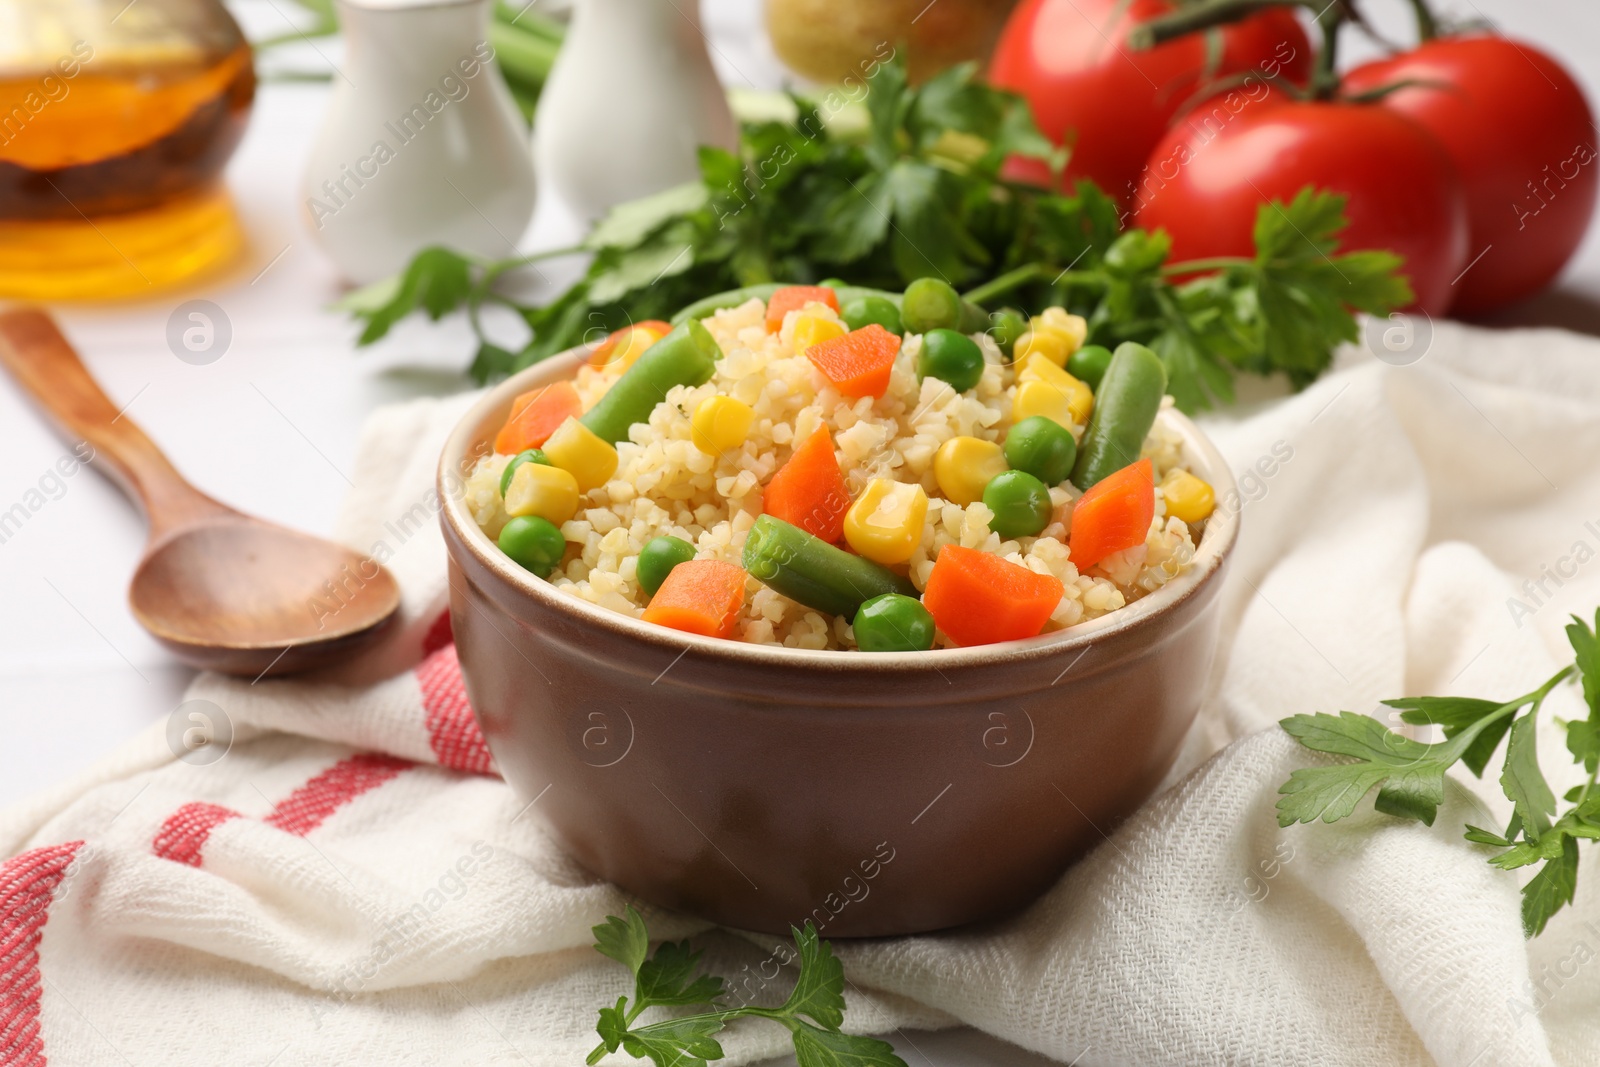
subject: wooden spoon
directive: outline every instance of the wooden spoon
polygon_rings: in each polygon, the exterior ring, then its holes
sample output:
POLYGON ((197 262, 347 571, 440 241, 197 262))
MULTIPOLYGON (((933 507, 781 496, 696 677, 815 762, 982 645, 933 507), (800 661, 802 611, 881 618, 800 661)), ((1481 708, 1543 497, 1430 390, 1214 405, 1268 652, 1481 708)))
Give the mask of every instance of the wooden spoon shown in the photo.
POLYGON ((252 677, 311 669, 351 655, 382 632, 399 607, 399 589, 390 574, 376 562, 333 543, 256 519, 219 503, 187 483, 148 437, 105 396, 48 314, 35 308, 20 308, 0 314, 0 360, 54 418, 65 435, 93 446, 95 459, 143 508, 150 526, 146 550, 129 588, 129 604, 137 620, 178 658, 197 667, 252 677))

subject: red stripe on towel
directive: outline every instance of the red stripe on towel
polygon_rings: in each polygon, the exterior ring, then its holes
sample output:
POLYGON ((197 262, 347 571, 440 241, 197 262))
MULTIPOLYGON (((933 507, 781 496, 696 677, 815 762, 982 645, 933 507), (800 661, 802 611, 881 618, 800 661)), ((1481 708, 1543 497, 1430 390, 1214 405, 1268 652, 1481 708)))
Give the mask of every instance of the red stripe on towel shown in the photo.
POLYGON ((314 830, 343 805, 390 780, 413 765, 411 761, 376 753, 361 753, 340 761, 311 779, 276 805, 273 814, 264 821, 277 829, 302 836, 314 830))
POLYGON ((191 802, 183 805, 161 825, 153 842, 153 851, 158 857, 197 867, 201 865, 201 852, 212 831, 224 822, 241 816, 239 812, 219 805, 202 802, 191 802))
POLYGON ((495 773, 489 750, 466 696, 455 644, 449 644, 428 656, 416 670, 425 710, 425 724, 431 747, 442 766, 459 771, 487 775, 495 773))
MULTIPOLYGON (((277 804, 265 823, 279 830, 302 836, 314 830, 343 805, 388 781, 415 764, 411 761, 374 753, 361 753, 342 760, 313 777, 277 804)), ((213 830, 230 819, 242 817, 239 812, 212 803, 194 802, 183 805, 163 823, 153 842, 153 850, 158 857, 197 867, 201 866, 202 850, 213 830)))
POLYGON ((38 948, 55 893, 83 841, 34 849, 0 864, 0 1063, 17 1067, 43 1067, 47 1063, 38 1021, 42 983, 38 948))

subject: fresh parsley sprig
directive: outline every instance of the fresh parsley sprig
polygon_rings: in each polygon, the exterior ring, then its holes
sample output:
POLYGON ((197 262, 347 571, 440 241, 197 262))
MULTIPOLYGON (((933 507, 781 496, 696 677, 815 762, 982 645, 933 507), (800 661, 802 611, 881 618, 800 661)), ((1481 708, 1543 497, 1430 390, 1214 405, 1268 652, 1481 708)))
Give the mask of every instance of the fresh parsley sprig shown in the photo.
POLYGON ((1092 342, 1113 346, 1128 339, 1150 345, 1168 363, 1170 392, 1188 412, 1231 400, 1234 375, 1284 373, 1297 388, 1327 369, 1337 344, 1358 338, 1353 310, 1382 315, 1413 300, 1398 257, 1386 252, 1338 253, 1338 235, 1345 225, 1344 198, 1305 189, 1290 202, 1262 205, 1254 230, 1255 256, 1171 264, 1167 235, 1125 228, 1119 205, 1089 181, 1060 193, 1012 182, 1002 173, 1006 159, 1021 156, 1062 164, 1061 152, 1040 134, 1023 99, 975 80, 973 65, 955 66, 916 88, 909 85, 900 61, 881 63, 869 78, 864 135, 816 102, 793 96, 793 118, 744 123, 737 152, 703 147, 700 179, 617 207, 574 248, 486 262, 442 248, 426 249, 396 278, 353 294, 341 305, 363 323, 359 344, 372 344, 414 311, 434 319, 464 309, 479 339, 471 373, 481 380, 509 373, 632 322, 665 318, 705 295, 762 282, 812 283, 833 276, 855 285, 898 290, 917 277, 936 276, 968 289, 967 298, 994 308, 1003 299, 1033 313, 1055 304, 1087 317, 1092 342), (505 282, 535 259, 572 253, 592 256, 584 277, 546 304, 526 304, 508 293, 505 282), (523 320, 530 334, 520 349, 503 348, 483 329, 479 310, 492 304, 508 308, 523 320))
POLYGON ((800 965, 795 987, 783 1004, 773 1008, 749 1006, 718 1008, 716 1002, 723 992, 722 978, 698 973, 701 953, 691 949, 688 942, 663 942, 651 956, 646 921, 631 904, 622 917, 612 916, 593 928, 596 950, 629 968, 635 978, 634 997, 621 996, 615 1005, 600 1008, 597 1030, 602 1040, 586 1059, 591 1066, 620 1049, 637 1059, 648 1058, 658 1067, 701 1067, 725 1054, 714 1036, 732 1020, 742 1017, 770 1019, 789 1029, 800 1067, 907 1067, 888 1044, 875 1038, 841 1033, 844 1011, 842 966, 811 924, 792 931, 800 965), (711 1006, 714 1010, 697 1014, 672 1016, 636 1027, 635 1022, 650 1007, 711 1006))
POLYGON ((1432 824, 1443 797, 1445 772, 1459 762, 1480 779, 1502 741, 1509 737, 1499 780, 1514 811, 1503 834, 1467 825, 1466 839, 1501 849, 1488 862, 1505 871, 1540 863, 1542 867, 1522 889, 1522 922, 1528 937, 1541 933, 1552 916, 1573 899, 1578 877, 1578 839, 1600 839, 1600 789, 1595 789, 1600 764, 1600 614, 1592 627, 1577 617, 1565 628, 1576 659, 1533 690, 1506 702, 1462 697, 1410 697, 1383 702, 1400 710, 1406 724, 1441 726, 1446 739, 1432 745, 1401 736, 1371 717, 1352 713, 1299 715, 1282 720, 1281 726, 1307 748, 1347 758, 1344 762, 1295 770, 1279 790, 1278 817, 1281 826, 1317 821, 1334 822, 1349 815, 1374 786, 1379 789, 1373 806, 1379 811, 1432 824), (1535 738, 1537 716, 1546 698, 1558 686, 1574 678, 1580 680, 1588 717, 1565 723, 1567 748, 1588 773, 1587 782, 1564 795, 1570 807, 1557 817, 1558 803, 1539 766, 1535 738))

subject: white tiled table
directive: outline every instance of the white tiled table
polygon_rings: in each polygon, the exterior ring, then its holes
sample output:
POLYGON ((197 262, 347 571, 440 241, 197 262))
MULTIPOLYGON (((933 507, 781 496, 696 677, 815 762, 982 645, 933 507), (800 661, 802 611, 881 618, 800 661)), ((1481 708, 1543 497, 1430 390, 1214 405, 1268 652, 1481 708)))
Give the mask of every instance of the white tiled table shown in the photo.
MULTIPOLYGON (((330 528, 365 414, 384 403, 468 387, 461 370, 472 343, 461 324, 409 325, 378 349, 356 353, 352 325, 326 306, 341 293, 338 281, 299 225, 296 191, 307 148, 326 96, 320 86, 277 84, 263 88, 249 132, 228 175, 252 240, 249 262, 198 292, 102 308, 62 308, 59 316, 111 397, 142 425, 201 488, 250 512, 315 532, 330 528), (196 296, 220 304, 232 324, 233 342, 223 358, 204 367, 176 360, 164 339, 174 306, 196 296)), ((95 473, 79 472, 51 499, 0 547, 0 805, 11 803, 70 774, 176 707, 190 676, 136 626, 124 603, 124 586, 143 545, 143 525, 136 511, 95 473)), ((1457 9, 1491 18, 1512 34, 1537 42, 1569 64, 1600 101, 1600 10, 1582 0, 1550 0, 1536 5, 1514 0, 1457 0, 1457 9)), ((24 498, 66 451, 8 382, 0 385, 0 512, 24 498)), ((776 87, 782 78, 757 29, 756 0, 706 0, 706 25, 722 75, 732 84, 754 79, 776 87)), ((1600 334, 1600 234, 1596 228, 1557 289, 1520 309, 1507 320, 1561 324, 1600 334)), ((966 1030, 896 1040, 908 1062, 947 1065, 1027 1064, 1035 1058, 966 1030)), ((558 204, 545 200, 526 245, 547 247, 574 236, 575 226, 558 204)), ((1405 38, 1404 4, 1373 4, 1392 38, 1405 38)), ((241 5, 247 23, 275 31, 276 8, 241 5)))

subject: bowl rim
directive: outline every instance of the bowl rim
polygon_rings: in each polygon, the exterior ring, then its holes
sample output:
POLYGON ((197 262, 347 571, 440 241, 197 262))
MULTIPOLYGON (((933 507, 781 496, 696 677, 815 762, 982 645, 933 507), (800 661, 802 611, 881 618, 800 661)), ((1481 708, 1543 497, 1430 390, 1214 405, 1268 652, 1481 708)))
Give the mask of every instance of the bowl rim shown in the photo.
POLYGON ((1168 404, 1159 413, 1180 436, 1192 470, 1212 485, 1218 502, 1189 566, 1176 578, 1138 600, 1095 619, 1025 639, 985 645, 906 652, 863 653, 857 650, 803 649, 702 636, 655 625, 566 594, 512 562, 480 528, 467 507, 462 489, 472 465, 490 450, 485 426, 493 415, 507 411, 512 397, 533 387, 575 375, 594 346, 584 345, 562 352, 506 378, 478 398, 452 428, 440 455, 436 478, 441 520, 475 561, 523 596, 578 621, 627 640, 655 645, 679 654, 689 651, 749 666, 783 669, 809 667, 833 673, 901 671, 923 669, 949 670, 1058 656, 1152 624, 1217 578, 1237 541, 1242 504, 1232 470, 1218 449, 1190 418, 1168 404))

